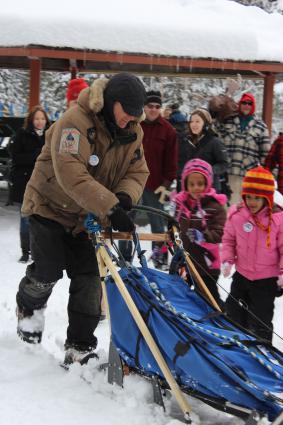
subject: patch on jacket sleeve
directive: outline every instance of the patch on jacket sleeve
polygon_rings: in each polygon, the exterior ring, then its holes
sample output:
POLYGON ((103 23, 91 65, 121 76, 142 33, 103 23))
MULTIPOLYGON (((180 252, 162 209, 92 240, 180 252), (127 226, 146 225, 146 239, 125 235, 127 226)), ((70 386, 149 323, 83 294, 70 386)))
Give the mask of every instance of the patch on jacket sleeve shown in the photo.
POLYGON ((79 152, 80 133, 77 129, 73 128, 66 128, 62 130, 61 138, 60 140, 59 153, 63 153, 78 154, 79 152))

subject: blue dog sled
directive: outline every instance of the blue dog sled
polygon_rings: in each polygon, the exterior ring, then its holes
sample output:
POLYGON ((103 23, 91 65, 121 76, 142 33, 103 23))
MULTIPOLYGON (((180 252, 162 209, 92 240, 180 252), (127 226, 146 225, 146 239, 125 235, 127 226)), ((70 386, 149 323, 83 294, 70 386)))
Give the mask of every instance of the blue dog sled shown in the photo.
MULTIPOLYGON (((283 354, 270 344, 257 338, 232 322, 221 311, 207 289, 201 292, 191 288, 187 281, 178 276, 165 273, 148 267, 137 234, 132 234, 141 267, 136 267, 124 261, 112 238, 112 244, 118 253, 117 257, 109 249, 101 233, 97 231, 92 236, 96 249, 111 328, 111 339, 108 365, 108 381, 122 385, 124 372, 137 373, 150 380, 153 386, 154 400, 164 408, 162 390, 168 389, 172 391, 184 415, 185 423, 191 423, 191 408, 183 394, 188 394, 218 409, 244 419, 246 425, 258 424, 262 417, 266 417, 275 425, 283 425, 283 354), (121 267, 118 273, 115 263, 121 267)), ((174 238, 178 255, 183 255, 190 278, 195 284, 200 284, 197 272, 193 267, 188 254, 184 251, 175 227, 174 238)), ((163 213, 164 217, 168 218, 167 214, 163 213)))

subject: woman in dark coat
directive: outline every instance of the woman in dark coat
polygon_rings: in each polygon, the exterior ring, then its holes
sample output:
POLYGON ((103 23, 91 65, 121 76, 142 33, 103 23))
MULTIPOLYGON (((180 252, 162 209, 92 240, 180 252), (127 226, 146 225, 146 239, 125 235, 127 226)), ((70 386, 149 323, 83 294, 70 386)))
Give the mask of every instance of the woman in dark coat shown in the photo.
MULTIPOLYGON (((212 166, 214 178, 213 182, 213 186, 219 194, 221 191, 221 181, 220 181, 227 170, 228 164, 228 159, 226 149, 224 145, 211 128, 212 119, 208 111, 202 108, 198 108, 191 113, 190 119, 188 124, 189 126, 189 134, 186 142, 182 147, 182 157, 184 163, 180 166, 184 166, 187 161, 196 158, 204 160, 212 166)), ((182 168, 179 172, 182 173, 182 168)))
MULTIPOLYGON (((12 192, 12 201, 17 203, 22 204, 26 186, 31 176, 37 158, 40 153, 45 141, 45 131, 48 127, 50 123, 47 114, 41 106, 35 106, 26 117, 23 128, 19 129, 15 137, 10 143, 9 150, 12 160, 12 170, 11 174, 12 192)), ((22 253, 22 257, 18 260, 21 262, 28 262, 30 250, 29 243, 29 231, 28 218, 21 216, 20 225, 20 238, 22 253)))

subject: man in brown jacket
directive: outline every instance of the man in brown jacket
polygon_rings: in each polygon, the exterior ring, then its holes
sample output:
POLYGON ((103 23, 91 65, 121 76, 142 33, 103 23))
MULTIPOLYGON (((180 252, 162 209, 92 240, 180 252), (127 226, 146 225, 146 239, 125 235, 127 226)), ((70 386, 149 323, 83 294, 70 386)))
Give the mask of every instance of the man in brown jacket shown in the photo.
POLYGON ((26 189, 21 213, 30 217, 31 248, 33 263, 27 267, 26 274, 21 281, 17 295, 18 335, 27 343, 40 343, 44 325, 44 310, 55 283, 62 278, 64 268, 70 280, 68 311, 69 323, 65 345, 65 363, 70 363, 94 356, 94 352, 97 342, 94 332, 100 318, 101 286, 95 252, 84 228, 84 221, 88 212, 92 213, 104 224, 112 225, 115 231, 132 231, 134 226, 126 211, 141 197, 148 175, 148 171, 142 147, 143 132, 139 123, 143 118, 143 108, 146 97, 144 86, 138 78, 128 73, 120 73, 109 79, 99 79, 80 93, 77 105, 69 109, 46 133, 46 143, 36 163, 34 171, 26 189))

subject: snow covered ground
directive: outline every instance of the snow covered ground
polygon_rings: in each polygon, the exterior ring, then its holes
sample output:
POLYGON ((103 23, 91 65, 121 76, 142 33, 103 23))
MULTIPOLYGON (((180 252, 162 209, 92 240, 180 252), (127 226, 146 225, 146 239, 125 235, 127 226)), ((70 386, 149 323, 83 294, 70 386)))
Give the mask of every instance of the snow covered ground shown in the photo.
MULTIPOLYGON (((20 254, 18 232, 19 215, 16 206, 5 207, 5 192, 0 182, 0 246, 1 270, 0 295, 0 424, 19 425, 87 425, 91 424, 116 425, 143 425, 150 421, 151 425, 174 425, 181 424, 179 411, 174 399, 166 399, 166 412, 153 403, 151 386, 141 378, 136 376, 125 377, 124 390, 108 384, 106 374, 95 369, 97 362, 93 360, 86 366, 73 365, 68 373, 58 366, 64 355, 63 347, 67 322, 66 310, 68 294, 68 278, 63 278, 56 286, 50 299, 46 313, 46 329, 41 346, 30 346, 19 340, 16 334, 15 299, 18 284, 25 271, 25 265, 17 262, 20 254)), ((237 425, 243 422, 231 416, 217 411, 189 397, 194 412, 193 417, 195 424, 209 425, 226 424, 237 425)), ((108 325, 106 321, 99 324, 96 334, 98 338, 98 353, 102 362, 107 360, 109 337, 108 325)), ((276 332, 282 335, 283 323, 282 313, 283 305, 283 297, 277 299, 274 323, 276 332)), ((274 344, 283 351, 283 341, 275 336, 274 344)), ((221 282, 224 288, 229 289, 229 279, 221 282)), ((268 423, 264 419, 262 423, 268 423)))

